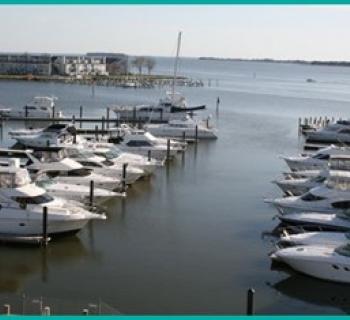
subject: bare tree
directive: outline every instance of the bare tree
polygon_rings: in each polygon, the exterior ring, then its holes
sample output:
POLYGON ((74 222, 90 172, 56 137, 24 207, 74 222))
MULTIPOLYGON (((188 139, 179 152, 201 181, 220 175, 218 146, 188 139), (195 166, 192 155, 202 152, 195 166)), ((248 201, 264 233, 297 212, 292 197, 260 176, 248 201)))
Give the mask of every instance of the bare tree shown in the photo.
POLYGON ((131 62, 132 66, 138 69, 139 74, 142 75, 143 66, 145 65, 146 58, 141 56, 142 57, 137 57, 133 60, 131 62))
POLYGON ((146 68, 147 66, 148 74, 150 75, 152 70, 153 70, 156 64, 156 63, 155 59, 151 58, 147 58, 145 62, 146 68))

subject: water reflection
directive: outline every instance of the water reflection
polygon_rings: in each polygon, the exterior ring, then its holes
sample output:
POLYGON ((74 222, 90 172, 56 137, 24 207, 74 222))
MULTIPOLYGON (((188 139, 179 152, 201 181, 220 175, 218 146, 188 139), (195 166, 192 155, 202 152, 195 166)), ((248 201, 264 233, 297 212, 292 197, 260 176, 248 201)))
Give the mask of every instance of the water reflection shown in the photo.
POLYGON ((34 275, 40 274, 43 282, 47 282, 49 279, 49 274, 50 266, 54 265, 56 267, 60 265, 72 265, 77 262, 82 258, 90 257, 90 258, 94 256, 87 250, 78 237, 71 237, 51 242, 46 249, 39 247, 28 247, 8 245, 1 245, 2 256, 7 257, 0 260, 0 293, 11 293, 19 291, 23 287, 25 280, 34 275))
MULTIPOLYGON (((290 298, 296 299, 305 302, 324 307, 336 308, 346 313, 350 313, 350 298, 349 294, 350 290, 350 285, 336 283, 320 280, 297 273, 295 273, 288 267, 280 265, 278 269, 289 273, 289 277, 271 285, 271 287, 284 295, 288 296, 290 298)), ((273 267, 276 269, 277 265, 273 267)))

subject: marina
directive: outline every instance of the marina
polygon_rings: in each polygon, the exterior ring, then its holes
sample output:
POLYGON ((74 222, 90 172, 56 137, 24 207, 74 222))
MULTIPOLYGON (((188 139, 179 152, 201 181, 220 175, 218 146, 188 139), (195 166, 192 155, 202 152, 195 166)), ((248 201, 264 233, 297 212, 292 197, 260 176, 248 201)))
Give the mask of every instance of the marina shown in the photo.
MULTIPOLYGON (((297 119, 301 116, 306 117, 312 107, 314 114, 325 114, 329 103, 327 98, 336 89, 329 83, 323 99, 314 98, 316 87, 311 88, 303 81, 303 91, 289 92, 295 80, 280 85, 279 79, 272 83, 264 79, 286 72, 283 77, 288 78, 296 66, 241 62, 216 62, 183 59, 182 71, 192 70, 193 76, 199 76, 203 69, 210 70, 212 78, 220 78, 220 87, 181 88, 181 93, 194 105, 206 104, 205 116, 212 114, 211 120, 217 129, 218 139, 204 140, 188 144, 185 152, 179 153, 162 167, 157 166, 152 174, 138 180, 127 188, 125 197, 112 198, 104 209, 107 219, 90 223, 75 236, 49 241, 47 247, 2 244, 2 253, 8 257, 1 265, 4 286, 0 286, 1 301, 11 306, 11 313, 22 313, 18 295, 24 294, 31 297, 44 297, 44 305, 51 306, 51 314, 63 313, 73 309, 56 307, 45 300, 65 301, 77 297, 86 303, 77 305, 76 313, 81 315, 90 302, 100 301, 123 314, 192 313, 247 314, 247 289, 255 288, 254 313, 259 314, 292 313, 346 313, 349 309, 346 303, 338 302, 346 296, 347 286, 323 282, 292 271, 273 271, 268 255, 272 247, 269 241, 262 239, 261 234, 276 227, 275 210, 263 202, 264 198, 277 198, 281 193, 270 181, 288 168, 277 155, 293 155, 303 151, 303 138, 298 136, 297 119), (304 281, 318 292, 310 298, 304 294, 304 286, 295 285, 304 281), (258 77, 253 81, 251 77, 252 70, 257 70, 258 77), (232 68, 229 75, 222 76, 227 68, 232 68), (42 251, 47 252, 43 267, 42 251), (215 105, 220 96, 219 111, 215 105)), ((61 124, 71 124, 74 114, 76 128, 80 131, 79 107, 83 106, 83 119, 95 119, 96 122, 82 122, 82 130, 88 130, 93 137, 96 124, 102 136, 102 116, 106 116, 107 107, 117 104, 152 104, 164 95, 164 90, 157 88, 133 91, 118 89, 105 87, 97 88, 93 97, 90 88, 72 85, 2 81, 0 85, 1 105, 23 107, 35 94, 57 96, 56 106, 67 118, 61 124)), ((18 133, 25 127, 32 127, 28 119, 3 120, 3 148, 11 147, 16 141, 10 137, 9 132, 18 133)), ((312 68, 319 85, 332 66, 298 66, 297 78, 305 78, 312 68)), ((345 91, 342 100, 333 101, 335 108, 328 112, 336 118, 345 117, 350 97, 345 91)), ((173 68, 173 59, 161 59, 158 63, 159 72, 173 68)), ((113 129, 116 124, 111 111, 109 129, 113 129)), ((41 119, 44 128, 51 122, 41 119)), ((110 136, 105 125, 105 137, 110 136)))

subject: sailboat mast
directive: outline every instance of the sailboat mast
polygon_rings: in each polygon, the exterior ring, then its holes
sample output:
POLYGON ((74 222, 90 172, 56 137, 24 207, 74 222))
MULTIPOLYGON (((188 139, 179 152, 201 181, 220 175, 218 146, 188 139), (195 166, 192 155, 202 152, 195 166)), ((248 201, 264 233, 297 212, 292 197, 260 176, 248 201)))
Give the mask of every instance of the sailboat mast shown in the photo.
POLYGON ((172 101, 174 98, 175 92, 175 88, 176 82, 177 72, 179 56, 180 51, 181 43, 182 32, 180 31, 178 34, 177 48, 175 61, 174 68, 174 76, 172 86, 172 101))

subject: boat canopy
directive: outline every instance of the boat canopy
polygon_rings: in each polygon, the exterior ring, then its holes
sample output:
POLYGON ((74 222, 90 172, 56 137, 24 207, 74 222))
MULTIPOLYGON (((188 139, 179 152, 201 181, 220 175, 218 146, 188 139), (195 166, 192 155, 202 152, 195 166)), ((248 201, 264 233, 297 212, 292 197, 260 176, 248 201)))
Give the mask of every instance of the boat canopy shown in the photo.
POLYGON ((350 244, 346 244, 346 245, 338 247, 334 251, 340 255, 350 257, 350 244))

